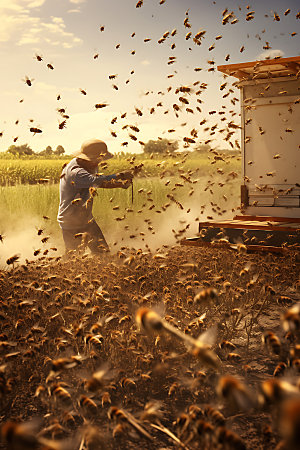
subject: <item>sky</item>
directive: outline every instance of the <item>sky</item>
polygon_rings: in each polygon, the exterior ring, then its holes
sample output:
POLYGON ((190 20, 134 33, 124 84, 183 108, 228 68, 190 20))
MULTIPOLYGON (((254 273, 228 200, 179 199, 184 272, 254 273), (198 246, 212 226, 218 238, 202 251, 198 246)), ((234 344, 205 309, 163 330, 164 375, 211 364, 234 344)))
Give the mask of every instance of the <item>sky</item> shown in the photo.
POLYGON ((112 152, 126 151, 136 153, 143 152, 143 143, 162 138, 178 140, 180 150, 185 146, 185 136, 195 141, 190 148, 208 142, 214 148, 231 148, 239 138, 239 131, 228 140, 223 140, 228 132, 227 123, 233 122, 239 125, 239 91, 231 85, 236 80, 229 77, 225 80, 223 74, 217 71, 217 65, 237 63, 277 56, 288 57, 300 55, 300 9, 298 1, 269 0, 248 2, 231 0, 144 0, 139 8, 136 0, 0 0, 0 55, 1 61, 0 82, 0 151, 6 151, 9 146, 27 144, 36 152, 43 150, 49 145, 54 149, 61 144, 68 154, 78 151, 83 141, 92 138, 104 139, 112 152), (222 21, 225 14, 233 12, 231 19, 223 26, 222 21), (197 44, 192 40, 201 30, 203 36, 197 44), (190 88, 190 93, 177 91, 184 86, 190 88), (252 11, 253 18, 246 21, 246 15, 252 11), (33 133, 30 128, 40 129, 41 133, 33 133), (224 90, 219 88, 226 81, 224 90), (94 107, 105 104, 102 108, 94 107))

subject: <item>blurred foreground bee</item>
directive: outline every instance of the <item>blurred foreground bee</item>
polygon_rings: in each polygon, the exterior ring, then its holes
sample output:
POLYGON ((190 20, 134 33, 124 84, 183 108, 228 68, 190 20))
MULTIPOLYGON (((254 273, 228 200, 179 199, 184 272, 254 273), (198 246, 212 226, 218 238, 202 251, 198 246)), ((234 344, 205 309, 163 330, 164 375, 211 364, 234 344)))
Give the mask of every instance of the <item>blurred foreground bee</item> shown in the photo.
POLYGON ((200 303, 204 301, 211 300, 216 300, 218 297, 218 293, 216 289, 211 287, 209 287, 206 289, 201 290, 198 294, 195 295, 194 300, 195 303, 200 303))
POLYGON ((295 449, 299 448, 300 436, 300 402, 299 397, 285 401, 281 406, 279 416, 279 429, 282 436, 286 443, 286 448, 291 449, 295 449))
POLYGON ((271 350, 277 355, 279 355, 281 351, 281 343, 279 339, 273 332, 269 331, 268 331, 262 336, 262 340, 266 347, 271 350))
POLYGON ((295 386, 283 380, 275 379, 269 379, 271 380, 264 381, 261 386, 261 393, 259 396, 259 401, 260 405, 264 406, 268 404, 278 403, 292 396, 299 396, 299 389, 295 386))
POLYGON ((113 406, 109 409, 108 414, 108 418, 111 420, 116 420, 119 422, 127 423, 133 427, 139 434, 151 441, 154 439, 152 437, 138 422, 129 412, 122 409, 120 409, 114 406, 113 406))
POLYGON ((85 381, 85 389, 86 389, 91 392, 95 392, 101 389, 105 386, 106 382, 107 374, 107 370, 105 369, 101 369, 96 372, 94 372, 91 378, 85 381))
POLYGON ((136 320, 139 326, 147 332, 153 333, 158 333, 166 332, 178 338, 182 341, 189 347, 192 354, 200 359, 202 363, 215 369, 220 367, 220 361, 216 354, 210 349, 210 346, 215 339, 216 331, 214 328, 208 330, 200 335, 198 339, 195 339, 176 328, 163 319, 154 311, 147 308, 140 308, 136 314, 136 320))
POLYGON ((299 330, 300 328, 300 303, 297 303, 286 311, 286 312, 282 317, 284 331, 292 331, 299 330))
POLYGON ((237 378, 230 376, 225 376, 220 378, 216 389, 218 395, 228 401, 231 407, 235 410, 247 410, 254 406, 253 395, 244 384, 240 382, 237 378))

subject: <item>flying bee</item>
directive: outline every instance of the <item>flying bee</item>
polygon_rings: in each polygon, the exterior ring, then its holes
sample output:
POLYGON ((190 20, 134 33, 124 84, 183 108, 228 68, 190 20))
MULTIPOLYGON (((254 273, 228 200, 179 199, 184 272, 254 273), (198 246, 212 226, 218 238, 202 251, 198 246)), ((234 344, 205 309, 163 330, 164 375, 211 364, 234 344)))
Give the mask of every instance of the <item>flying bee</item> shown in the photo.
POLYGON ((236 378, 231 376, 222 376, 219 380, 216 390, 218 395, 228 401, 231 406, 236 410, 246 410, 254 406, 253 396, 246 386, 242 383, 236 378))
POLYGON ((19 254, 16 254, 6 260, 6 264, 8 265, 12 265, 13 264, 19 260, 20 256, 19 254))
POLYGON ((54 70, 54 66, 52 64, 48 63, 47 66, 50 70, 54 70))
POLYGON ((43 243, 47 243, 48 239, 49 241, 49 236, 47 236, 41 239, 42 244, 43 243))
POLYGON ((25 76, 24 80, 23 80, 29 87, 32 86, 32 82, 34 81, 33 77, 31 80, 28 76, 25 76))
POLYGON ((262 337, 262 339, 263 343, 277 355, 279 355, 281 351, 281 343, 279 339, 273 332, 269 331, 268 330, 262 337))
POLYGON ((95 103, 95 108, 98 109, 100 109, 108 106, 108 104, 104 103, 97 103, 96 105, 95 103))
POLYGON ((81 89, 79 89, 80 91, 83 95, 87 95, 87 92, 83 89, 79 88, 81 89))
POLYGON ((85 389, 86 389, 91 392, 95 392, 103 388, 105 385, 106 380, 105 377, 107 374, 107 370, 105 369, 101 369, 96 372, 94 372, 91 378, 85 381, 85 389))
POLYGON ((36 57, 37 61, 41 62, 43 59, 43 57, 41 55, 35 54, 35 59, 36 57))
POLYGON ((30 132, 34 133, 32 134, 34 135, 38 133, 42 133, 42 130, 38 128, 32 127, 30 127, 30 132))
POLYGON ((139 0, 136 4, 136 8, 138 8, 142 7, 143 3, 143 0, 139 0))
POLYGON ((58 128, 61 129, 67 128, 66 127, 66 120, 63 120, 63 121, 59 123, 58 128))
POLYGON ((135 110, 138 116, 142 116, 143 114, 141 110, 136 107, 135 106, 135 110))

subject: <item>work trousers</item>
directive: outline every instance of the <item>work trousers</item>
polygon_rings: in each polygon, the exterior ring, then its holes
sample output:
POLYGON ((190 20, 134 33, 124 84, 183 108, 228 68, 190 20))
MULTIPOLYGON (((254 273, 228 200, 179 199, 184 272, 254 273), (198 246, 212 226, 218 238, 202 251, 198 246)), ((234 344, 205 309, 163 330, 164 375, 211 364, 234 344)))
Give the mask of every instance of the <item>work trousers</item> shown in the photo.
POLYGON ((88 246, 93 254, 100 254, 106 251, 110 251, 108 245, 100 228, 97 223, 94 221, 80 228, 72 229, 66 229, 62 228, 62 232, 65 245, 66 251, 67 252, 71 250, 83 250, 88 246))

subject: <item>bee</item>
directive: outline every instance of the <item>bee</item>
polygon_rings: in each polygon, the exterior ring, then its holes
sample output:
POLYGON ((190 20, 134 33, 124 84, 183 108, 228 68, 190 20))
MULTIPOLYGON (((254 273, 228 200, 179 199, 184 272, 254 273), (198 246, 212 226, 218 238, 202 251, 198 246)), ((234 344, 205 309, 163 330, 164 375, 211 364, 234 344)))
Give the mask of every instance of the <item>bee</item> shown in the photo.
POLYGON ((84 339, 86 344, 91 344, 97 348, 99 350, 103 349, 102 348, 103 340, 104 340, 103 336, 99 334, 97 335, 92 335, 90 334, 86 336, 85 337, 84 339))
POLYGON ((105 28, 106 27, 102 25, 102 26, 99 27, 100 31, 103 32, 105 28))
POLYGON ((211 287, 208 287, 208 288, 201 290, 199 293, 195 295, 194 299, 194 303, 200 303, 207 300, 216 300, 218 297, 218 293, 216 289, 211 287))
POLYGON ((274 377, 282 376, 283 375, 285 370, 287 367, 287 366, 284 362, 280 362, 275 368, 273 374, 274 377))
POLYGON ((35 255, 33 256, 37 256, 41 251, 41 249, 36 249, 38 250, 35 250, 33 254, 35 255))
POLYGON ((212 424, 201 419, 200 419, 196 421, 195 428, 197 432, 200 436, 202 436, 206 434, 212 434, 214 431, 214 427, 212 424))
POLYGON ((27 450, 41 448, 42 444, 42 438, 39 439, 36 437, 37 433, 37 423, 33 422, 22 423, 18 423, 10 421, 5 422, 1 429, 2 439, 8 444, 7 448, 12 449, 18 449, 27 450))
POLYGON ((270 379, 262 383, 260 387, 261 393, 258 398, 260 405, 264 406, 269 404, 278 403, 286 399, 291 396, 295 395, 299 396, 299 389, 295 386, 283 380, 275 379, 270 379))
POLYGON ((223 340, 219 345, 220 348, 224 350, 228 350, 228 351, 236 349, 236 346, 232 343, 226 340, 223 340))
POLYGON ((142 116, 143 114, 141 110, 136 107, 135 106, 135 110, 138 116, 142 116))
POLYGON ((228 361, 236 362, 240 362, 241 360, 241 356, 239 354, 231 352, 232 353, 228 353, 227 358, 228 361))
POLYGON ((33 83, 34 79, 31 79, 27 76, 26 75, 24 80, 23 80, 29 87, 32 86, 32 81, 33 83))
POLYGON ((204 410, 205 415, 210 419, 217 425, 221 426, 225 424, 225 418, 223 414, 218 410, 208 405, 204 410))
POLYGON ((138 422, 129 412, 118 408, 114 406, 111 406, 108 412, 108 418, 111 420, 115 420, 122 423, 127 423, 133 427, 136 431, 144 437, 151 441, 153 441, 152 437, 138 422))
POLYGON ((12 256, 6 260, 6 264, 8 265, 12 265, 13 264, 19 260, 20 256, 19 254, 16 254, 12 256))
POLYGON ((97 413, 98 407, 96 403, 90 398, 84 395, 81 395, 79 400, 78 402, 85 412, 93 415, 97 413))
POLYGON ((227 429, 225 426, 222 426, 216 429, 216 435, 218 443, 222 445, 222 448, 225 448, 239 450, 246 450, 247 447, 241 437, 232 431, 227 429))
POLYGON ((111 398, 109 392, 107 392, 107 391, 103 393, 101 399, 101 404, 103 408, 106 404, 111 404, 111 398))
POLYGON ((136 385, 135 381, 131 378, 122 378, 120 381, 120 385, 124 388, 132 388, 136 389, 136 385))
POLYGON ((79 89, 80 91, 83 95, 87 95, 87 92, 83 89, 79 88, 81 89, 79 89))
POLYGON ((50 70, 54 70, 54 66, 52 64, 48 63, 47 66, 50 70))
POLYGON ((47 243, 48 239, 49 241, 49 236, 42 238, 41 241, 43 243, 47 243))
POLYGON ((51 361, 51 370, 54 372, 59 372, 62 370, 69 369, 75 367, 78 363, 78 361, 74 359, 70 358, 59 358, 59 359, 51 361))
POLYGON ((222 376, 219 380, 216 390, 218 395, 228 401, 231 406, 236 410, 246 410, 254 406, 253 396, 250 392, 247 387, 236 378, 231 376, 222 376))
POLYGON ((138 8, 142 7, 143 3, 143 0, 139 0, 136 4, 136 8, 138 8))
POLYGON ((299 431, 300 415, 300 402, 298 397, 287 400, 281 406, 279 416, 279 428, 282 436, 286 444, 286 448, 295 449, 299 447, 299 443, 300 435, 299 431))
POLYGON ((105 386, 105 377, 107 374, 107 370, 105 369, 101 369, 96 372, 94 372, 91 378, 85 381, 85 389, 86 389, 91 392, 95 392, 101 389, 105 386))
POLYGON ((38 59, 36 60, 40 62, 44 60, 43 59, 41 55, 35 54, 35 58, 38 59))
POLYGON ((72 402, 71 396, 69 392, 59 384, 55 383, 50 387, 50 391, 51 395, 54 395, 56 399, 61 401, 61 402, 67 406, 70 406, 72 402))
POLYGON ((286 332, 290 331, 292 332, 297 330, 300 329, 300 303, 297 303, 286 311, 286 312, 282 317, 283 327, 286 332))
POLYGON ((262 339, 263 343, 277 355, 279 355, 281 351, 281 343, 279 339, 273 332, 269 331, 262 336, 262 339))
POLYGON ((108 106, 108 104, 104 103, 97 103, 96 105, 95 103, 95 108, 98 109, 100 109, 108 106))
POLYGON ((42 133, 42 130, 38 128, 32 127, 30 127, 30 133, 31 131, 34 135, 38 133, 42 133))
POLYGON ((67 128, 66 127, 66 120, 63 120, 63 121, 59 123, 58 128, 61 129, 67 128))
POLYGON ((94 61, 95 60, 99 57, 99 53, 95 53, 93 56, 94 61))

